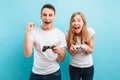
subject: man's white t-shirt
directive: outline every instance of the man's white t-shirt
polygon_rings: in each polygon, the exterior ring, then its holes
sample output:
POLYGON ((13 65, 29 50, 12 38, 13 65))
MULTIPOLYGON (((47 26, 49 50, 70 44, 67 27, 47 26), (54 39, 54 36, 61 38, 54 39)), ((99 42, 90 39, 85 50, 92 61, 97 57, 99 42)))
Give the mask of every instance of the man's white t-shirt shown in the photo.
POLYGON ((33 73, 44 75, 49 74, 55 72, 60 69, 60 67, 57 60, 58 55, 53 52, 52 49, 48 49, 44 52, 42 52, 43 46, 52 46, 56 44, 57 45, 60 47, 66 47, 66 40, 65 36, 63 32, 56 28, 52 29, 54 30, 49 31, 45 31, 40 28, 42 27, 36 27, 36 28, 32 30, 30 34, 30 38, 34 41, 34 62, 32 70, 33 73))

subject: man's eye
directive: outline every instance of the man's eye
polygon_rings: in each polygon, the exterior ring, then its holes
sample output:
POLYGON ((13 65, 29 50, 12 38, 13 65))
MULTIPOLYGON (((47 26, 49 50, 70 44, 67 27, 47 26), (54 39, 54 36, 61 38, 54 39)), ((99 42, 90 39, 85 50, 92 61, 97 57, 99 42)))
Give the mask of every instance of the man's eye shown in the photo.
POLYGON ((48 16, 45 14, 43 14, 43 16, 48 16))
POLYGON ((52 15, 53 14, 48 15, 51 17, 52 15))

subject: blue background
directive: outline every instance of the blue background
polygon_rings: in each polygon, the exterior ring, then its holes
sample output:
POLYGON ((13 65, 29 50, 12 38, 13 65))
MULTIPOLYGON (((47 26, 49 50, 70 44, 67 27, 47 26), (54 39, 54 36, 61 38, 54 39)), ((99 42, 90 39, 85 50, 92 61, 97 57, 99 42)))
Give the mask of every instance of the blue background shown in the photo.
MULTIPOLYGON (((88 25, 94 28, 95 32, 96 32, 95 37, 95 49, 93 55, 95 70, 94 80, 120 80, 120 46, 119 48, 120 42, 120 36, 119 38, 120 30, 120 1, 118 0, 113 0, 115 1, 109 0, 1 0, 0 3, 0 80, 28 80, 31 71, 33 60, 33 55, 29 58, 24 57, 23 48, 24 40, 26 25, 27 22, 31 21, 35 22, 38 27, 41 23, 40 18, 40 11, 42 6, 47 3, 50 3, 54 5, 56 9, 56 18, 54 24, 54 25, 60 29, 64 32, 68 31, 70 18, 73 12, 79 11, 83 12, 86 17, 88 25)), ((62 73, 62 80, 69 80, 68 66, 69 66, 70 59, 70 55, 66 51, 66 57, 64 62, 60 62, 61 69, 62 73)))

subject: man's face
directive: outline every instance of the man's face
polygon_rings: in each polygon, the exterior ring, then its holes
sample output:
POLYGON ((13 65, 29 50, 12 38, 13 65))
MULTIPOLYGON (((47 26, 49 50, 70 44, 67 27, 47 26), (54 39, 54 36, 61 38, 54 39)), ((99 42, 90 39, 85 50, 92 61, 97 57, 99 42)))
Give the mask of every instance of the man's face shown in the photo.
POLYGON ((41 17, 42 21, 44 26, 52 26, 55 16, 55 12, 51 9, 47 8, 45 8, 42 10, 41 17))

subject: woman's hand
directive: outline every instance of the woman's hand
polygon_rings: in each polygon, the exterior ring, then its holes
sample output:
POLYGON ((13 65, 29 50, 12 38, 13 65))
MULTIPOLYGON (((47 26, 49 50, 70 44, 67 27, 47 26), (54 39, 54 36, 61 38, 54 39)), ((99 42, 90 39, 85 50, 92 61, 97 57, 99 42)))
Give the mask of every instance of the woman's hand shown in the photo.
POLYGON ((76 54, 78 50, 74 47, 74 46, 73 44, 70 48, 70 52, 72 55, 76 54))

